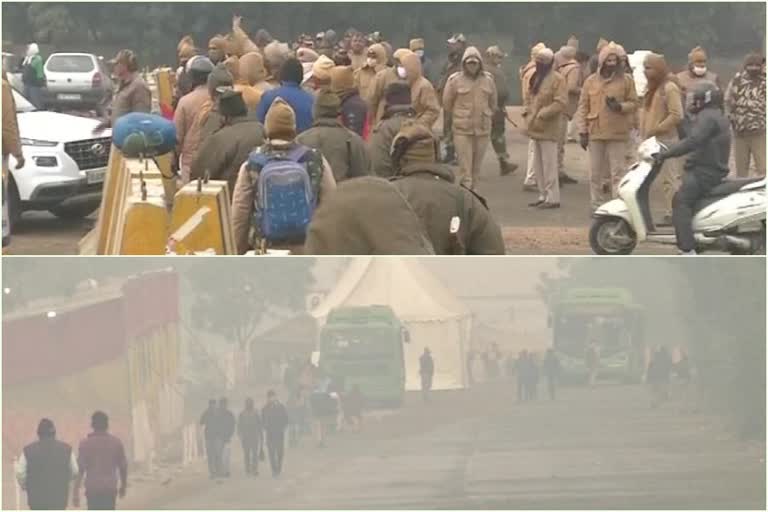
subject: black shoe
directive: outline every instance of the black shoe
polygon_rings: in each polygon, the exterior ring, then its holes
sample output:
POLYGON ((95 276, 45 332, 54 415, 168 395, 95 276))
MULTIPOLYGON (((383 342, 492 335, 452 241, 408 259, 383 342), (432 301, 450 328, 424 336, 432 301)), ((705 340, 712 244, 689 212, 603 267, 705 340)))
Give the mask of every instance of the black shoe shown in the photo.
POLYGON ((560 175, 559 173, 559 182, 562 184, 576 184, 579 182, 565 173, 561 173, 560 175))
POLYGON ((538 188, 536 185, 524 184, 523 185, 522 190, 525 192, 538 192, 538 188))
POLYGON ((519 165, 506 161, 500 161, 500 172, 501 176, 506 176, 514 173, 518 169, 519 165))
POLYGON ((560 203, 554 203, 546 202, 542 201, 542 203, 537 207, 540 209, 559 209, 560 207, 560 203))
POLYGON ((545 203, 546 202, 542 199, 540 199, 535 202, 531 203, 528 204, 529 207, 539 207, 545 203))

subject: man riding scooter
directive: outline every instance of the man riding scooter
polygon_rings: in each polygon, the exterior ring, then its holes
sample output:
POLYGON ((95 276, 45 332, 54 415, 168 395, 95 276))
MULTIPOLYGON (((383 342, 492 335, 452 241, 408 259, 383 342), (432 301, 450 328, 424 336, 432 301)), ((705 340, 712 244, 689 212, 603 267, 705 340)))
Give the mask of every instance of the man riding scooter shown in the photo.
POLYGON ((654 156, 660 165, 664 160, 689 154, 685 166, 681 184, 672 201, 673 214, 672 219, 676 234, 677 245, 682 255, 696 255, 696 243, 692 224, 696 202, 721 183, 728 174, 728 166, 731 142, 731 137, 729 123, 722 111, 723 96, 718 87, 709 81, 698 84, 690 93, 692 97, 689 109, 696 117, 688 137, 654 156))

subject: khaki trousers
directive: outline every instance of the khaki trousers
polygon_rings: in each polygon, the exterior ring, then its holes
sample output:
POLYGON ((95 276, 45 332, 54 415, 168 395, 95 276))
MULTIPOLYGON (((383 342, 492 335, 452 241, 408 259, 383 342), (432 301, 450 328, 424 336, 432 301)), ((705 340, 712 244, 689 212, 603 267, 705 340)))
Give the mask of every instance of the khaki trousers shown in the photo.
POLYGON ((476 188, 480 173, 483 159, 490 141, 489 135, 481 136, 471 136, 454 134, 454 141, 457 159, 459 164, 461 174, 459 182, 468 188, 472 189, 476 188))
POLYGON ((536 185, 536 180, 534 170, 534 140, 529 139, 527 155, 526 173, 524 183, 524 185, 528 186, 532 186, 536 185))
POLYGON ((610 199, 617 198, 618 185, 624 173, 626 163, 627 141, 612 141, 594 140, 589 142, 590 174, 590 192, 591 208, 595 210, 610 199))
POLYGON ((557 142, 557 169, 559 174, 564 173, 564 168, 565 146, 567 142, 567 136, 568 124, 569 122, 567 117, 564 113, 561 117, 561 122, 558 141, 557 142))
MULTIPOLYGON (((679 188, 681 183, 684 161, 682 157, 665 160, 660 173, 661 185, 665 199, 664 208, 665 215, 671 217, 672 213, 672 201, 675 194, 679 188)), ((678 140, 666 139, 658 139, 668 147, 678 142, 678 140)))
POLYGON ((536 181, 539 191, 539 198, 548 203, 560 204, 560 199, 558 166, 558 143, 555 141, 543 140, 532 140, 534 152, 533 164, 536 181))
POLYGON ((734 134, 733 143, 737 177, 749 177, 749 172, 750 160, 754 158, 755 168, 755 173, 760 176, 765 176, 766 172, 766 132, 742 134, 734 134))

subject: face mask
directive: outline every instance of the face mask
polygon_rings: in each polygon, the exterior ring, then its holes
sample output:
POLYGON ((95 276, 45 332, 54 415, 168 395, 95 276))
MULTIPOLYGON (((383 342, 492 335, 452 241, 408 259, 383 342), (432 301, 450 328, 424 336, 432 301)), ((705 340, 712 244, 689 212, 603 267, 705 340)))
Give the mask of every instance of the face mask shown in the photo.
POLYGON ((407 74, 405 68, 401 66, 398 66, 396 71, 399 78, 404 79, 405 79, 407 74))
POLYGON ((705 75, 707 72, 707 67, 705 66, 694 66, 693 68, 693 72, 695 75, 700 77, 705 75))
POLYGON ((375 67, 377 62, 376 59, 369 57, 368 57, 366 61, 367 65, 370 67, 375 67))
POLYGON ((417 50, 414 52, 419 58, 423 58, 424 54, 424 50, 417 50))
POLYGON ((618 65, 615 65, 611 66, 605 65, 604 67, 603 65, 603 70, 607 75, 613 74, 616 72, 618 65))

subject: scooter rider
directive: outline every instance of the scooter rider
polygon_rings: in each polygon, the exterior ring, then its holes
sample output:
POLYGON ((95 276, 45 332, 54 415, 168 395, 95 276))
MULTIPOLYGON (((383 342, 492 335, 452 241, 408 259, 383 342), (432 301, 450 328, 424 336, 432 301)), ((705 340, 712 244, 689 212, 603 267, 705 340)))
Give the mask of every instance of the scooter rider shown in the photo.
POLYGON ((692 224, 695 203, 707 195, 709 191, 720 184, 729 172, 728 165, 730 153, 731 139, 729 123, 722 111, 722 92, 713 82, 702 82, 689 92, 692 96, 689 109, 696 117, 688 137, 655 156, 658 165, 668 158, 679 157, 690 153, 685 164, 682 182, 673 199, 673 224, 675 228, 678 248, 682 254, 696 254, 696 244, 692 224))

